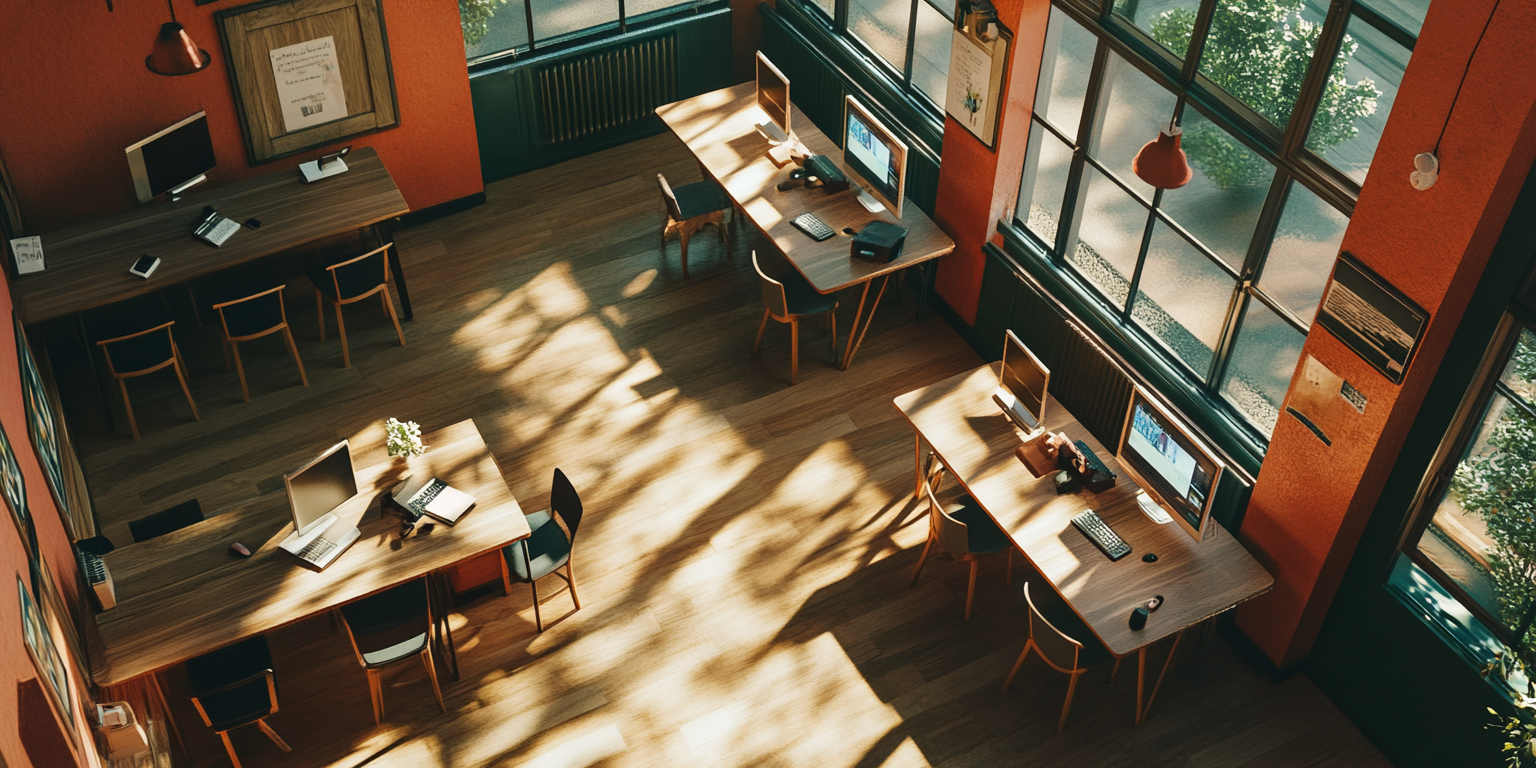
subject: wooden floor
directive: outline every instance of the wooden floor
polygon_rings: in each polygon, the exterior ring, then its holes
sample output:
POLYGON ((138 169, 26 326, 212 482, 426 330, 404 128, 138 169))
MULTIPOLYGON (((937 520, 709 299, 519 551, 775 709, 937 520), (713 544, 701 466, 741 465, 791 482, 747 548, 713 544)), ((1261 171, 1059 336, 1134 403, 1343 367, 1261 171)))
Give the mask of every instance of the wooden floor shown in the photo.
MULTIPOLYGON (((282 493, 281 475, 341 437, 380 452, 384 418, 414 419, 428 429, 474 417, 526 511, 543 508, 555 466, 566 470, 587 502, 574 559, 584 608, 578 613, 557 578, 542 586, 547 632, 535 633, 528 589, 484 592, 458 607, 453 619, 464 677, 445 689, 450 714, 440 714, 418 665, 387 673, 385 726, 373 727, 365 679, 346 641, 325 618, 297 623, 271 636, 282 708, 269 722, 295 749, 284 756, 254 727, 232 734, 246 766, 860 766, 903 765, 1370 766, 1386 762, 1303 675, 1276 683, 1247 664, 1220 634, 1184 647, 1147 723, 1134 728, 1135 674, 1110 682, 1107 664, 1084 676, 1064 735, 1053 734, 1067 680, 1034 658, 1007 694, 1000 687, 1028 631, 1019 584, 1032 576, 1019 565, 1007 591, 1000 558, 983 564, 973 621, 961 622, 967 569, 939 555, 914 589, 906 581, 926 535, 926 521, 910 501, 912 435, 891 404, 893 396, 977 365, 977 354, 937 315, 915 325, 913 296, 885 303, 851 371, 835 370, 820 323, 806 325, 800 384, 788 387, 788 328, 772 325, 758 357, 750 351, 762 309, 749 251, 771 249, 755 231, 735 230, 733 259, 709 235, 695 241, 689 281, 680 274, 676 242, 657 252, 662 212, 653 173, 681 183, 699 176, 678 141, 665 135, 488 186, 487 205, 397 234, 417 311, 402 348, 376 302, 347 308, 354 368, 343 369, 337 340, 317 341, 311 288, 291 281, 286 299, 312 385, 304 389, 278 337, 245 345, 254 401, 242 404, 235 376, 224 370, 213 325, 199 331, 187 316, 177 326, 204 421, 194 423, 170 374, 130 382, 144 441, 103 433, 96 391, 73 380, 66 396, 104 533, 126 545, 126 521, 195 496, 209 513, 255 494, 282 493)), ((171 696, 195 766, 227 766, 221 744, 190 708, 183 674, 171 673, 171 696)), ((847 329, 857 295, 845 296, 840 327, 847 329)))

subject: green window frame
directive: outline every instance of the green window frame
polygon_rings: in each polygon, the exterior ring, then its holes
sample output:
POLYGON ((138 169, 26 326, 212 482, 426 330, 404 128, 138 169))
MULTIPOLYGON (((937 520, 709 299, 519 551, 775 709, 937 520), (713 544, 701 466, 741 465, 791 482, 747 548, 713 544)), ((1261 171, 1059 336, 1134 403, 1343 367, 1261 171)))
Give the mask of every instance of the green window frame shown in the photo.
POLYGON ((816 20, 856 50, 867 69, 883 77, 915 104, 942 120, 955 8, 954 3, 943 0, 783 0, 804 10, 803 16, 816 20))
POLYGON ((710 7, 724 4, 718 0, 458 0, 468 66, 476 67, 623 35, 631 31, 682 16, 700 13, 710 7))

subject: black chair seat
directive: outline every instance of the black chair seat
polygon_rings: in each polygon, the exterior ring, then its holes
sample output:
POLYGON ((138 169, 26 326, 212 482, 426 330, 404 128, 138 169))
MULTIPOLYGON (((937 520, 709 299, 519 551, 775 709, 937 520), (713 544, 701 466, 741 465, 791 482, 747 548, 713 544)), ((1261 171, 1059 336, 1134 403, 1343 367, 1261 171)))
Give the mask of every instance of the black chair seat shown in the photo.
POLYGON ((838 302, 836 294, 822 294, 817 291, 797 272, 781 277, 789 313, 795 315, 812 315, 830 311, 835 308, 838 302))
POLYGON ((546 510, 526 515, 532 534, 526 539, 502 549, 507 561, 512 580, 520 582, 526 582, 543 577, 565 565, 571 555, 571 543, 564 532, 546 510), (533 564, 530 569, 529 556, 533 564), (527 548, 525 557, 525 542, 527 548))
POLYGON ((273 668, 270 651, 264 637, 258 636, 189 660, 185 664, 193 696, 199 699, 213 729, 219 732, 251 723, 271 714, 273 706, 264 672, 273 668), (242 682, 249 681, 227 690, 218 690, 242 682))
POLYGON ((205 520, 197 499, 192 499, 143 518, 129 522, 128 526, 133 542, 143 542, 181 529, 205 520))
POLYGON ((968 550, 974 554, 984 555, 1003 551, 1012 545, 1009 538, 983 509, 975 505, 964 505, 957 509, 946 509, 954 519, 967 525, 968 543, 968 550))
POLYGON ((717 183, 711 180, 705 180, 674 188, 673 189, 682 218, 687 219, 731 208, 732 202, 725 190, 717 183))

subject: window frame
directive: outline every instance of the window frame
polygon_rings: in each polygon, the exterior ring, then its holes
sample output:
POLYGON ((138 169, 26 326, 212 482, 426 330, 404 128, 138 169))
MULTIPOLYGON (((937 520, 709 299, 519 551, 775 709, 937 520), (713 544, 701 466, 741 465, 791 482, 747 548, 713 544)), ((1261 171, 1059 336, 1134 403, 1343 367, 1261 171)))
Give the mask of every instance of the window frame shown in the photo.
POLYGON ((612 38, 618 38, 631 33, 689 16, 696 16, 727 5, 727 0, 683 0, 675 5, 633 16, 626 14, 625 0, 617 0, 619 15, 618 21, 603 23, 540 41, 536 39, 532 0, 522 0, 525 25, 528 31, 528 40, 526 44, 470 58, 466 52, 466 66, 471 74, 539 55, 562 51, 612 38))
POLYGON ((944 104, 937 102, 912 80, 916 53, 919 4, 926 3, 945 16, 953 26, 955 9, 945 12, 938 3, 927 0, 910 0, 903 65, 900 71, 848 28, 849 10, 852 0, 832 0, 835 12, 831 17, 813 0, 781 0, 780 6, 792 5, 800 12, 799 16, 819 22, 840 41, 849 46, 856 54, 868 73, 883 78, 892 88, 912 104, 931 115, 942 124, 945 113, 944 104))

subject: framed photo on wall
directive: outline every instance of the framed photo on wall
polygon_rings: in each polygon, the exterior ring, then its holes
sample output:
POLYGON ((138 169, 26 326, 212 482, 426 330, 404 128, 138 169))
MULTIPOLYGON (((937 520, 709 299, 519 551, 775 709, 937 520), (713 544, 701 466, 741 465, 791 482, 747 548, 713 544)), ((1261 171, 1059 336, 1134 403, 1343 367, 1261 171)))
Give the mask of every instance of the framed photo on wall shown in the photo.
POLYGON ((13 449, 3 427, 0 425, 0 493, 4 498, 23 545, 31 559, 35 561, 39 555, 34 523, 31 517, 27 502, 25 483, 13 449))
POLYGON ((220 33, 250 161, 259 164, 332 143, 349 136, 398 126, 399 116, 381 0, 266 0, 216 12, 215 19, 220 33))
POLYGON ((945 107, 947 114, 990 149, 996 150, 996 130, 1000 119, 1002 84, 1013 33, 995 23, 991 40, 985 40, 958 26, 953 30, 946 90, 945 107))
MULTIPOLYGON (((62 518, 69 521, 72 510, 66 490, 59 433, 51 400, 44 386, 36 360, 32 354, 22 325, 13 313, 13 320, 23 395, 30 436, 50 490, 62 518)), ((8 486, 6 490, 8 502, 10 490, 8 486)), ((11 453, 7 444, 7 454, 11 453)))
POLYGON ((46 618, 39 604, 34 601, 22 577, 18 574, 16 578, 19 593, 20 619, 19 625, 26 648, 36 670, 38 679, 48 698, 56 710, 67 734, 74 741, 73 715, 74 701, 67 667, 58 649, 46 618))

